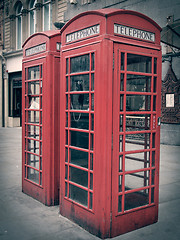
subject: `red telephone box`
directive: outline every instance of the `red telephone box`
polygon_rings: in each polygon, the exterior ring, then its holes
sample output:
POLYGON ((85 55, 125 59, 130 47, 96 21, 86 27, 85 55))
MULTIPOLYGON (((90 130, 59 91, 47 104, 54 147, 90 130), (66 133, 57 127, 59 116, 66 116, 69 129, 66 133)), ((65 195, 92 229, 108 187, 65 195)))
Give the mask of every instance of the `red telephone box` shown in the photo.
POLYGON ((151 19, 140 13, 127 10, 104 9, 82 13, 70 20, 61 30, 62 52, 60 89, 61 93, 60 109, 61 113, 60 138, 60 149, 61 153, 60 164, 60 213, 76 222, 86 229, 102 238, 113 237, 158 221, 159 161, 160 137, 160 127, 157 122, 160 115, 161 69, 160 27, 151 19))
POLYGON ((23 59, 22 82, 22 161, 22 168, 23 172, 22 177, 22 188, 23 192, 33 197, 47 205, 53 205, 59 203, 59 138, 57 133, 59 128, 59 104, 58 100, 59 96, 59 83, 60 45, 60 35, 59 31, 49 31, 41 33, 36 33, 27 39, 23 46, 23 59))

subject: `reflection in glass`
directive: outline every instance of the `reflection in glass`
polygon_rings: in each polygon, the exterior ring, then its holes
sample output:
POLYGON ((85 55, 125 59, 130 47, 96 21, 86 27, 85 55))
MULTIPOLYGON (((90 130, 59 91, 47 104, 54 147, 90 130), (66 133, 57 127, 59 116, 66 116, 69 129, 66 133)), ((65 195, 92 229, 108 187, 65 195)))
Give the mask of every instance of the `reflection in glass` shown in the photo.
POLYGON ((126 131, 139 131, 150 130, 150 114, 144 114, 140 115, 126 115, 126 131))
POLYGON ((124 107, 124 95, 120 95, 120 111, 123 111, 124 107))
POLYGON ((124 131, 123 130, 123 115, 120 115, 119 120, 120 127, 119 125, 120 128, 119 129, 120 132, 124 131))
POLYGON ((88 203, 88 192, 85 190, 71 184, 69 186, 69 197, 73 200, 87 207, 88 203))
POLYGON ((40 84, 39 86, 40 82, 38 81, 34 81, 32 82, 28 82, 28 95, 39 95, 40 93, 40 84))
POLYGON ((89 133, 80 132, 76 131, 71 131, 71 146, 74 146, 82 148, 89 149, 89 133))
POLYGON ((127 91, 142 92, 150 92, 151 90, 151 77, 139 75, 132 75, 128 74, 127 76, 127 80, 126 89, 127 91))
POLYGON ((121 212, 122 210, 122 196, 121 194, 118 198, 118 212, 121 212))
POLYGON ((28 139, 28 149, 26 149, 30 152, 37 154, 39 154, 39 141, 36 141, 28 139))
POLYGON ((89 74, 85 74, 83 75, 79 75, 71 76, 71 90, 69 91, 89 91, 89 74))
POLYGON ((120 88, 120 91, 124 91, 124 74, 121 74, 120 88))
POLYGON ((85 55, 79 56, 71 58, 70 61, 70 71, 71 73, 80 72, 89 71, 90 62, 89 61, 89 54, 87 54, 85 55))
POLYGON ((40 77, 40 70, 39 66, 34 66, 36 67, 32 67, 28 68, 28 80, 39 79, 40 77))
POLYGON ((94 53, 92 53, 91 56, 91 69, 93 72, 94 68, 94 53))
POLYGON ((94 89, 94 74, 95 73, 91 74, 91 91, 95 90, 94 89))
POLYGON ((128 53, 127 56, 127 71, 142 72, 147 73, 151 73, 152 59, 151 57, 141 55, 137 55, 128 53))
POLYGON ((154 72, 156 75, 157 71, 157 58, 154 58, 154 72))
POLYGON ((121 53, 121 70, 124 70, 124 59, 125 53, 121 53))
POLYGON ((73 149, 70 149, 70 162, 73 164, 86 168, 88 168, 88 152, 81 151, 73 149))
POLYGON ((122 152, 123 150, 123 135, 120 135, 119 138, 119 152, 122 152))
POLYGON ((69 176, 70 174, 69 180, 73 182, 81 185, 85 187, 88 187, 88 172, 85 171, 74 167, 69 167, 69 176))
POLYGON ((29 97, 29 109, 40 109, 39 96, 37 97, 29 97))
POLYGON ((150 103, 151 97, 151 96, 147 95, 149 96, 143 95, 127 95, 126 98, 126 110, 129 111, 150 111, 151 101, 150 103))
POLYGON ((89 207, 91 210, 93 207, 93 193, 90 192, 89 195, 90 193, 89 198, 89 202, 90 200, 89 207))
POLYGON ((28 137, 36 139, 39 139, 39 133, 40 135, 39 127, 38 126, 28 125, 28 137))
POLYGON ((39 156, 38 156, 31 154, 27 153, 27 163, 28 165, 33 167, 37 169, 39 169, 39 156))
POLYGON ((72 94, 70 95, 71 99, 71 109, 78 110, 89 110, 89 94, 85 94, 81 93, 83 94, 72 94))
POLYGON ((156 92, 156 89, 157 77, 154 77, 153 92, 156 92))
POLYGON ((27 170, 27 178, 32 181, 38 184, 39 184, 39 172, 38 171, 31 168, 27 168, 28 172, 27 170))
POLYGON ((119 158, 119 172, 122 172, 123 159, 123 155, 120 155, 119 158))
POLYGON ((85 129, 89 130, 89 113, 83 113, 75 112, 71 112, 70 115, 71 119, 70 117, 71 121, 70 119, 70 125, 72 128, 85 129))
POLYGON ((144 193, 144 191, 136 191, 138 192, 128 193, 130 194, 125 194, 125 211, 128 210, 138 207, 146 205, 149 203, 149 193, 144 193))
POLYGON ((28 111, 28 122, 31 123, 39 123, 39 111, 28 111))

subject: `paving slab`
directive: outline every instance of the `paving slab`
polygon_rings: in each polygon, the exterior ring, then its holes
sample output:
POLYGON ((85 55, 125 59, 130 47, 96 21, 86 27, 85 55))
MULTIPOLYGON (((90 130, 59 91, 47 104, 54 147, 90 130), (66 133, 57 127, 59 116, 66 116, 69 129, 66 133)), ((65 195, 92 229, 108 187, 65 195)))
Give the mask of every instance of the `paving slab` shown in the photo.
MULTIPOLYGON (((80 227, 63 216, 59 215, 59 206, 48 207, 34 199, 23 193, 21 189, 21 134, 22 128, 0 128, 0 240, 10 240, 14 239, 21 240, 90 240, 97 240, 99 238, 91 234, 80 227)), ((114 240, 180 240, 180 175, 180 146, 165 145, 161 145, 160 179, 160 188, 159 221, 156 223, 129 233, 111 239, 114 240)))

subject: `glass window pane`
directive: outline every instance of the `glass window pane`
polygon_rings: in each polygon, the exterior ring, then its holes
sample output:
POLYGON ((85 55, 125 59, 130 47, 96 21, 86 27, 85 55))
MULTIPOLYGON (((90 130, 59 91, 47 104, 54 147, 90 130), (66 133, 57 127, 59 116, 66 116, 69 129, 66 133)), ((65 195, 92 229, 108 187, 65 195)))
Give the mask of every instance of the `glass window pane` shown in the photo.
POLYGON ((129 190, 140 188, 144 187, 149 186, 149 171, 145 171, 141 172, 129 174, 126 174, 125 177, 125 189, 126 191, 129 190))
POLYGON ((128 53, 127 56, 127 71, 142 72, 147 73, 151 73, 152 59, 151 57, 139 55, 132 54, 128 53))
POLYGON ((28 95, 39 95, 40 93, 40 85, 39 81, 34 81, 32 82, 28 82, 28 95))
POLYGON ((90 192, 89 195, 89 200, 90 204, 89 202, 89 208, 92 209, 93 207, 93 193, 90 192))
POLYGON ((72 128, 85 129, 89 130, 89 113, 85 113, 71 112, 70 115, 71 116, 70 125, 72 128))
POLYGON ((39 141, 36 141, 28 139, 27 142, 28 140, 27 144, 28 142, 28 146, 27 150, 30 152, 37 154, 39 154, 39 141))
POLYGON ((140 153, 126 154, 125 157, 125 171, 129 171, 134 170, 146 168, 150 167, 150 152, 142 152, 140 153))
POLYGON ((39 184, 39 172, 38 171, 31 168, 27 168, 28 172, 27 173, 27 178, 32 181, 38 184, 39 184))
POLYGON ((139 131, 150 130, 150 114, 146 114, 142 115, 126 115, 126 131, 139 131))
POLYGON ((121 212, 122 210, 122 196, 121 194, 118 198, 118 212, 121 212))
POLYGON ((69 95, 71 96, 71 109, 78 110, 89 110, 89 94, 73 94, 69 95))
POLYGON ((50 7, 49 4, 45 4, 47 5, 44 5, 44 31, 49 30, 50 30, 49 25, 50 21, 49 8, 50 7))
POLYGON ((124 107, 124 95, 120 95, 120 111, 123 111, 124 107))
POLYGON ((88 71, 91 69, 89 69, 90 67, 89 54, 84 55, 71 58, 70 61, 70 71, 71 73, 80 72, 88 71))
MULTIPOLYGON (((124 74, 121 74, 120 88, 120 91, 124 91, 124 74)), ((128 91, 128 90, 127 89, 127 91, 128 91)))
POLYGON ((40 70, 39 66, 34 66, 36 67, 32 67, 28 68, 28 80, 39 79, 40 77, 40 70))
POLYGON ((28 108, 31 109, 40 109, 40 106, 39 97, 29 97, 29 104, 28 108))
POLYGON ((156 87, 157 81, 157 77, 154 77, 153 92, 156 92, 156 87))
POLYGON ((88 152, 81 151, 73 149, 70 149, 70 162, 73 164, 86 168, 88 168, 88 152))
POLYGON ((130 134, 126 135, 125 142, 125 151, 131 151, 138 150, 149 149, 150 145, 150 134, 148 133, 144 133, 142 134, 130 134))
POLYGON ((91 56, 91 69, 93 72, 94 68, 94 53, 92 53, 91 56))
POLYGON ((18 16, 17 21, 17 49, 20 49, 21 47, 21 27, 22 29, 21 22, 22 24, 21 16, 18 16))
POLYGON ((89 74, 83 74, 85 75, 81 75, 71 76, 71 91, 89 91, 89 74))
POLYGON ((28 122, 31 123, 39 123, 39 111, 28 111, 28 122))
POLYGON ((69 196, 70 198, 78 203, 83 205, 87 207, 88 203, 88 193, 87 191, 76 186, 70 184, 69 187, 69 192, 70 196, 69 196))
POLYGON ((125 136, 121 135, 119 137, 119 152, 122 152, 123 150, 123 137, 125 136))
POLYGON ((28 137, 36 139, 39 139, 39 135, 40 131, 39 133, 39 127, 38 126, 28 125, 28 137))
POLYGON ((82 148, 89 149, 89 135, 88 133, 73 131, 71 131, 71 146, 74 146, 82 148))
POLYGON ((27 153, 27 163, 28 165, 33 167, 37 169, 39 169, 39 156, 38 156, 31 154, 27 153))
POLYGON ((123 53, 121 53, 121 70, 124 70, 124 58, 125 54, 123 53))
POLYGON ((151 101, 151 96, 135 95, 127 95, 126 98, 126 110, 129 111, 150 111, 151 102, 150 99, 151 101))
POLYGON ((156 75, 157 71, 157 58, 154 58, 154 72, 156 75))
POLYGON ((137 191, 139 192, 128 193, 130 194, 125 194, 125 211, 128 210, 138 207, 146 205, 149 203, 149 195, 148 191, 147 193, 143 191, 137 191))
POLYGON ((127 78, 126 89, 127 91, 142 92, 150 92, 151 90, 151 77, 139 75, 133 75, 127 74, 127 78))
POLYGON ((94 91, 94 74, 95 73, 91 74, 91 91, 94 91))
POLYGON ((31 35, 35 32, 34 25, 34 19, 35 15, 33 10, 31 11, 30 12, 30 35, 31 35))

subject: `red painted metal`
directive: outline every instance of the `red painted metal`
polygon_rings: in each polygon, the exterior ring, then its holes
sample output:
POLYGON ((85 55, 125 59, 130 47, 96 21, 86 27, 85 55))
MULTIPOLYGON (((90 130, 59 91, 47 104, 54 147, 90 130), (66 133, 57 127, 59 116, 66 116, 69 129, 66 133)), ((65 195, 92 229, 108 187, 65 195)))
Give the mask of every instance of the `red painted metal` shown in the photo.
POLYGON ((51 205, 58 204, 59 200, 59 135, 57 134, 59 127, 59 77, 60 51, 56 48, 60 43, 60 35, 59 31, 49 31, 41 33, 37 33, 29 37, 23 45, 23 57, 22 80, 22 191, 47 205, 51 205))
POLYGON ((156 222, 158 218, 159 161, 160 137, 160 128, 157 124, 157 120, 160 115, 161 71, 160 27, 152 20, 142 14, 127 10, 107 9, 105 10, 91 11, 83 13, 70 20, 61 31, 62 46, 61 51, 60 111, 61 115, 60 132, 60 213, 76 222, 93 233, 103 238, 116 236, 149 224, 156 222), (115 33, 115 24, 123 25, 129 33, 115 33), (146 33, 150 35, 149 39, 142 40, 146 33), (142 38, 138 38, 138 31, 143 32, 142 38), (129 161, 135 163, 128 165, 129 161), (92 137, 94 138, 92 147, 92 137), (131 34, 134 29, 134 35, 131 34))

